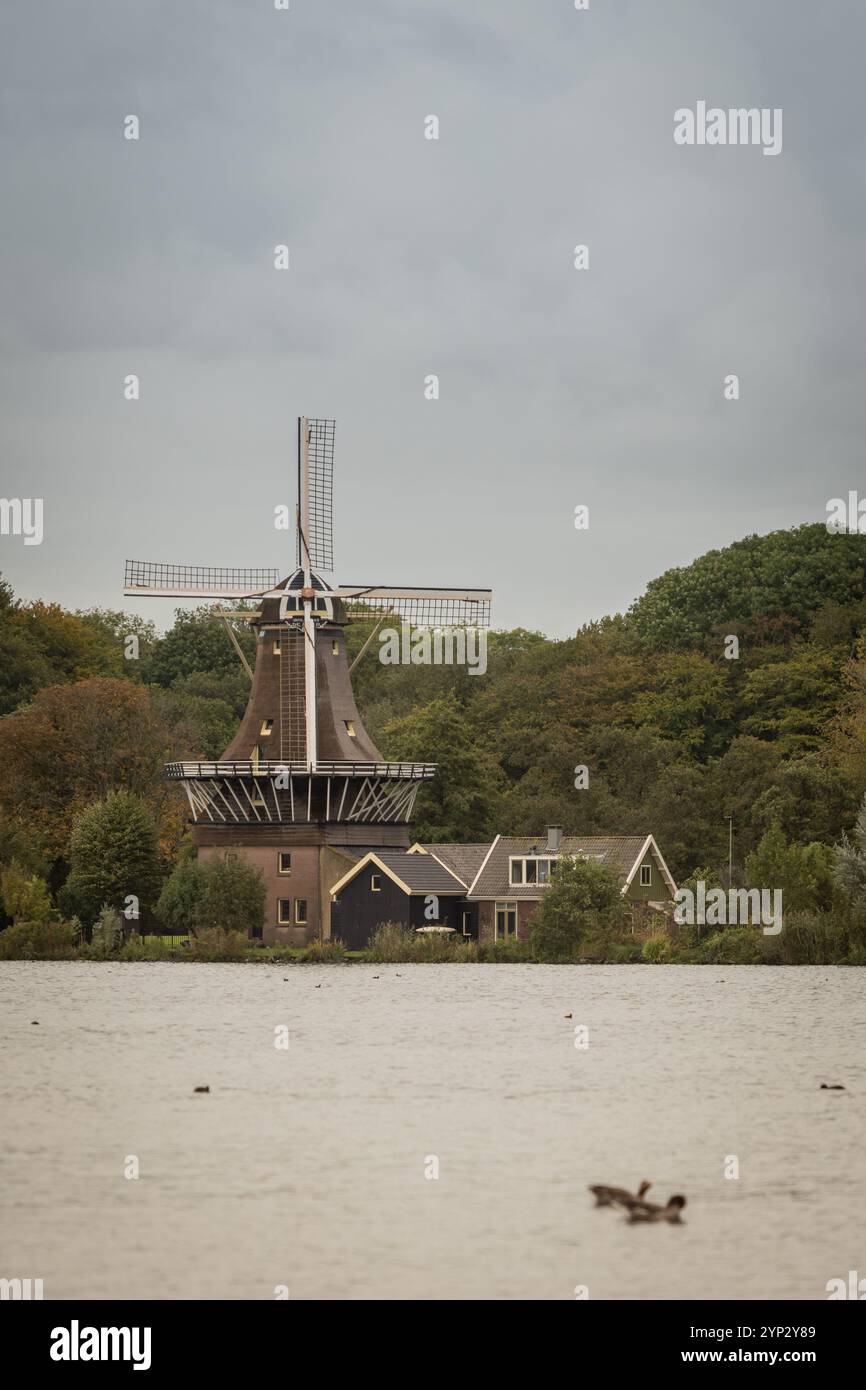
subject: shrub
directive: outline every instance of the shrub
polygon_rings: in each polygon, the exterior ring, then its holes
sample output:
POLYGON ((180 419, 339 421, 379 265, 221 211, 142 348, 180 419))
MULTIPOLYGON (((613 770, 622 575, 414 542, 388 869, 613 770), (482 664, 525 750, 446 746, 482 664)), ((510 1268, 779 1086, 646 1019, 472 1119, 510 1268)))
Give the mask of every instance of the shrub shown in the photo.
POLYGON ((641 955, 644 960, 654 963, 660 963, 668 961, 671 955, 671 944, 666 934, 661 932, 655 932, 645 940, 641 949, 641 955))
POLYGON ((759 929, 749 926, 731 926, 704 939, 699 948, 699 956, 705 963, 716 964, 759 964, 762 958, 761 947, 762 934, 759 929))
POLYGON ((849 935, 846 921, 836 913, 819 913, 797 912, 785 915, 782 932, 776 939, 779 943, 781 961, 786 964, 830 964, 842 960, 849 953, 849 935))
POLYGON ((151 936, 145 938, 135 937, 126 942, 117 954, 117 959, 128 961, 163 961, 173 959, 173 952, 165 946, 159 937, 151 936))
POLYGON ((342 940, 335 938, 327 940, 316 938, 307 945, 305 954, 302 959, 314 963, 344 962, 348 953, 342 940))
POLYGON ((615 942, 610 950, 609 957, 611 962, 617 964, 631 964, 640 962, 643 958, 641 946, 635 942, 615 942))
POLYGON ((391 963, 412 960, 414 956, 415 937, 412 931, 395 922, 386 922, 377 926, 371 936, 368 952, 369 960, 378 963, 391 963))
POLYGON ((189 958, 201 961, 237 961, 245 959, 249 948, 249 941, 245 933, 238 931, 227 931, 220 927, 202 929, 190 941, 189 958))
POLYGON ((88 953, 97 958, 105 958, 117 951, 123 943, 123 931, 120 915, 111 907, 104 905, 92 930, 90 947, 88 953))
POLYGON ((0 959, 37 959, 70 958, 77 956, 74 928, 70 923, 49 922, 45 923, 19 923, 8 927, 0 933, 0 959))

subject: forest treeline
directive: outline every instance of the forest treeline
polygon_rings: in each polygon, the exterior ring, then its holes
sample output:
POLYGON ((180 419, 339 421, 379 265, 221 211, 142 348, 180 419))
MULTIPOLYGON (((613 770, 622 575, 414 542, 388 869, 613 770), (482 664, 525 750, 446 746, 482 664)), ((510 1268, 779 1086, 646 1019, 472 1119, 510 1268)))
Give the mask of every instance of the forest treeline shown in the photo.
MULTIPOLYGON (((553 822, 571 833, 653 833, 678 881, 700 868, 727 873, 729 816, 733 818, 735 877, 771 827, 790 845, 835 844, 852 826, 866 787, 866 537, 829 533, 821 523, 744 539, 653 580, 626 613, 588 624, 564 641, 522 629, 490 632, 486 675, 452 667, 382 665, 375 640, 353 676, 359 710, 383 756, 437 761, 440 774, 419 796, 414 829, 420 839, 480 841, 498 832, 536 834, 553 822), (579 767, 588 769, 588 787, 574 787, 579 767)), ((112 790, 134 791, 156 824, 163 869, 167 873, 183 846, 187 808, 181 793, 163 779, 166 759, 218 756, 233 738, 250 686, 221 622, 211 609, 180 610, 168 632, 120 611, 69 612, 54 603, 18 601, 6 583, 0 583, 0 866, 14 861, 58 890, 68 874, 70 840, 77 815, 112 790)), ((255 637, 243 620, 229 620, 250 661, 255 637)), ((358 651, 370 628, 355 622, 348 631, 350 653, 358 651)))

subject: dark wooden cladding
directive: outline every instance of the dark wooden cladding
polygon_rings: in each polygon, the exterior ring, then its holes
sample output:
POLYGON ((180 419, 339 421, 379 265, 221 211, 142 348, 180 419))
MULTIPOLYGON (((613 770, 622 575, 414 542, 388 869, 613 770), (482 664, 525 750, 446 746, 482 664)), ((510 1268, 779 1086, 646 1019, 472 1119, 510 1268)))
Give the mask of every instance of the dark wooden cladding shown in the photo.
POLYGON ((318 757, 324 761, 382 762, 382 756, 365 730, 358 713, 350 678, 343 631, 338 625, 321 629, 317 643, 317 709, 318 757))
MULTIPOLYGON (((304 652, 305 633, 279 621, 279 600, 266 600, 262 605, 253 678, 248 705, 235 736, 220 761, 248 761, 256 748, 260 759, 303 762, 306 755, 304 652)), ((342 626, 335 623, 316 628, 317 737, 319 758, 325 761, 380 762, 385 761, 363 727, 352 689, 342 626)))

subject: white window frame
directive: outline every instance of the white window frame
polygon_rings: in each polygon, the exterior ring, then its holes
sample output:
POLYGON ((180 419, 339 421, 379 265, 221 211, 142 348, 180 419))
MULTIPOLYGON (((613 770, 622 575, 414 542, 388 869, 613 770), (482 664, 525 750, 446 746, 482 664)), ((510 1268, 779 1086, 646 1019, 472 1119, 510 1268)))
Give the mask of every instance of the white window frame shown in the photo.
POLYGON ((639 872, 639 886, 644 887, 652 886, 652 868, 651 864, 641 864, 639 872))
POLYGON ((370 888, 371 892, 381 892, 381 881, 382 877, 381 873, 371 873, 370 884, 370 888))
POLYGON ((278 925, 283 926, 288 926, 292 925, 292 899, 278 899, 278 909, 277 913, 278 925), (284 905, 288 910, 288 916, 284 918, 283 911, 284 905))
POLYGON ((290 876, 292 873, 292 861, 291 852, 285 851, 278 851, 278 876, 290 876), (288 868, 283 868, 282 861, 284 856, 288 856, 289 864, 288 868))
POLYGON ((509 856, 509 887, 538 886, 547 886, 552 879, 553 867, 560 860, 558 855, 545 854, 541 855, 529 855, 509 856), (534 880, 528 880, 527 875, 527 866, 530 862, 536 866, 534 880), (547 877, 543 879, 539 878, 540 864, 547 864, 547 877), (515 866, 519 866, 519 877, 515 876, 515 866))
POLYGON ((307 925, 308 921, 308 901, 303 899, 294 899, 295 909, 295 926, 307 925), (303 903, 303 915, 300 914, 299 907, 303 903))

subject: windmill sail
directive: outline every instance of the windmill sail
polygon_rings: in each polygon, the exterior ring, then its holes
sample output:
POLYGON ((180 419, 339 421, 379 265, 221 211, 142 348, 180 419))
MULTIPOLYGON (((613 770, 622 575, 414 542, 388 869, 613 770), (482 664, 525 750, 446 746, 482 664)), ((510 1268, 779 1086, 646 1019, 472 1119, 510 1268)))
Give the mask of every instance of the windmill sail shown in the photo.
POLYGON ((446 589, 388 586, 362 586, 342 585, 331 593, 341 599, 349 615, 356 618, 379 616, 385 611, 420 627, 489 627, 492 590, 446 589))
POLYGON ((273 568, 208 567, 127 560, 125 566, 124 591, 125 595, 230 598, 257 597, 275 589, 280 581, 279 572, 273 568))
POLYGON ((306 450, 301 439, 299 451, 299 503, 300 525, 297 541, 297 565, 302 566, 308 564, 302 544, 302 530, 307 543, 310 568, 333 572, 333 466, 335 420, 303 418, 299 423, 301 430, 307 428, 306 450))

